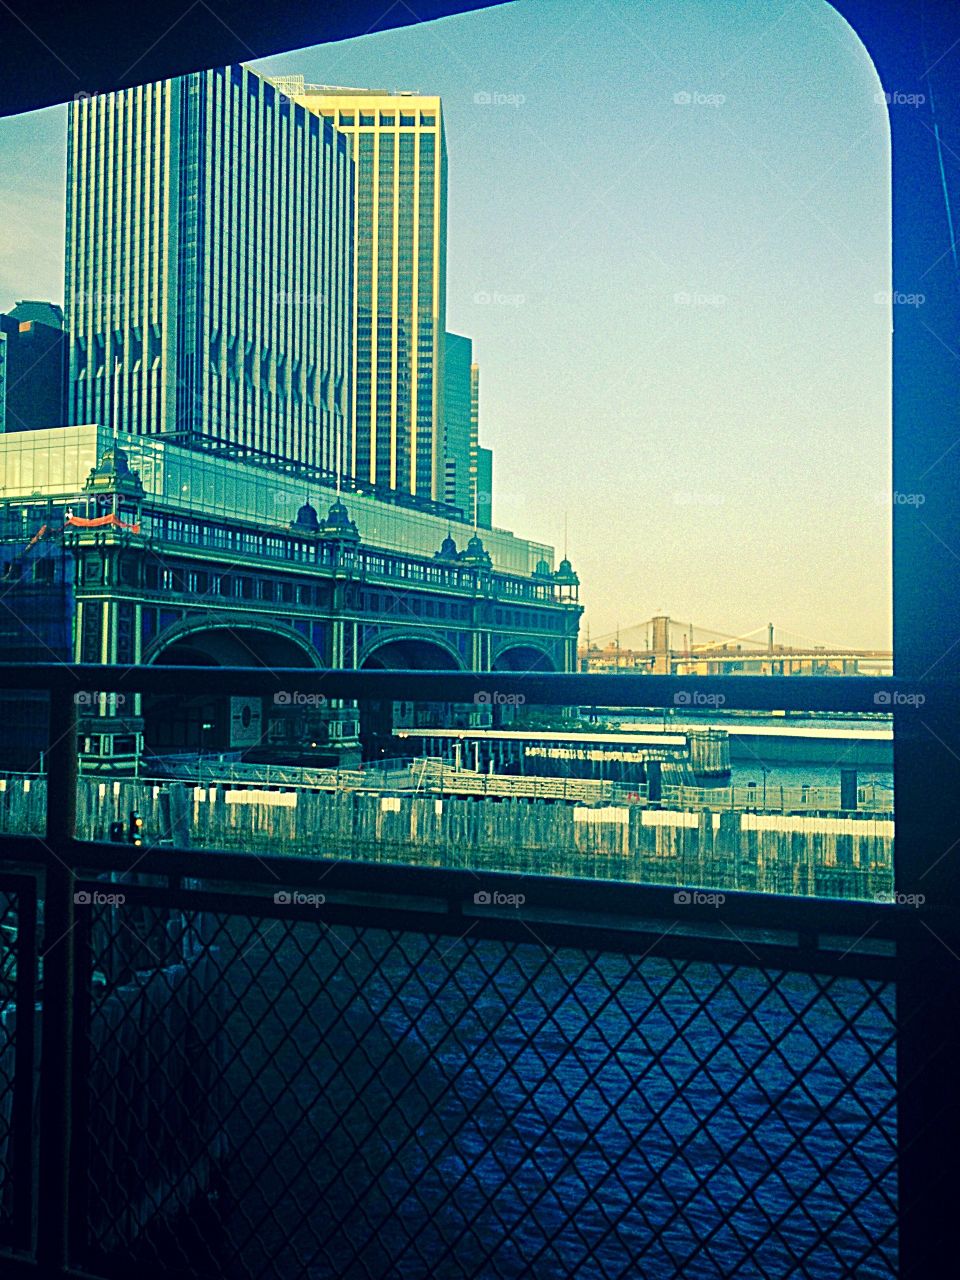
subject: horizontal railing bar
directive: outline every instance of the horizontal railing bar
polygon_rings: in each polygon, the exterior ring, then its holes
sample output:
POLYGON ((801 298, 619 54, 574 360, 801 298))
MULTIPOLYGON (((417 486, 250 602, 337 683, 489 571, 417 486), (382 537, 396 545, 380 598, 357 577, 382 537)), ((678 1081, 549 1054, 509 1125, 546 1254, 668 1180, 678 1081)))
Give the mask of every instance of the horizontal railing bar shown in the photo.
POLYGON ((728 927, 723 937, 717 933, 718 926, 698 932, 694 926, 675 928, 676 921, 549 918, 518 909, 513 914, 427 910, 415 905, 385 903, 379 894, 376 900, 348 901, 328 895, 321 907, 281 904, 246 893, 226 893, 219 889, 207 890, 119 884, 93 880, 77 880, 78 891, 124 893, 123 909, 134 904, 164 909, 239 915, 299 923, 411 932, 456 938, 466 937, 519 944, 671 957, 677 959, 752 966, 759 963, 768 968, 893 980, 896 976, 896 954, 856 949, 855 945, 822 947, 804 934, 770 930, 768 938, 758 939, 753 931, 744 938, 728 927))
POLYGON ((42 837, 0 835, 0 877, 5 864, 18 872, 23 864, 68 865, 78 871, 193 878, 275 889, 303 888, 332 893, 374 894, 398 899, 398 912, 408 909, 408 898, 432 899, 460 909, 479 890, 524 894, 531 908, 570 912, 573 919, 592 913, 628 921, 652 916, 687 924, 724 922, 745 927, 820 935, 862 936, 896 939, 907 929, 918 927, 921 917, 936 928, 940 912, 935 906, 908 907, 890 903, 748 892, 708 886, 665 885, 500 871, 482 871, 323 858, 311 856, 165 848, 146 851, 106 842, 75 841, 52 849, 42 837), (684 889, 725 895, 721 918, 711 905, 677 903, 673 896, 684 889))
POLYGON ((269 694, 282 695, 321 693, 327 697, 360 700, 442 701, 485 704, 521 694, 525 705, 621 707, 672 707, 692 713, 737 709, 832 710, 842 712, 897 712, 907 707, 915 717, 918 703, 905 700, 919 697, 942 713, 945 704, 960 705, 960 686, 955 682, 912 682, 877 676, 720 676, 602 675, 544 673, 372 670, 297 668, 162 666, 39 663, 35 664, 0 664, 0 689, 79 693, 128 691, 150 693, 269 694))

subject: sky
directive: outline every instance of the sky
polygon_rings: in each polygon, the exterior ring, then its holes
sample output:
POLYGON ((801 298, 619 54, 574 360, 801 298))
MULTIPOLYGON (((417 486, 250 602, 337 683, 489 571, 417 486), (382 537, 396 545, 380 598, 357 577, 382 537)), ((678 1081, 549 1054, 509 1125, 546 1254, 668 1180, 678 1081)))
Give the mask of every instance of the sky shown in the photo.
MULTIPOLYGON (((481 373, 481 442, 494 448, 494 523, 565 548, 581 577, 586 629, 598 640, 619 632, 624 647, 643 638, 629 628, 659 612, 734 636, 774 623, 780 636, 866 648, 890 644, 890 207, 887 109, 874 68, 855 34, 823 0, 598 0, 520 0, 504 6, 253 63, 262 73, 303 73, 309 82, 413 90, 442 95, 449 157, 447 326, 472 338, 481 373)), ((59 108, 0 123, 0 310, 24 296, 62 299, 64 111, 59 108)))

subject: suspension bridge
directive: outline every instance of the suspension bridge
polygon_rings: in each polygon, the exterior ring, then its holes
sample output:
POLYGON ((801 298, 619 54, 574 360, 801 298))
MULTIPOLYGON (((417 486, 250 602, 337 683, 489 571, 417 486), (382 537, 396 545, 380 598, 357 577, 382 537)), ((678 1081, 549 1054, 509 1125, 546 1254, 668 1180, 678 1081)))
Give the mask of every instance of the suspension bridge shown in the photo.
POLYGON ((580 670, 592 673, 627 672, 679 675, 844 675, 859 674, 878 675, 891 674, 893 657, 891 650, 853 648, 821 643, 806 637, 778 629, 770 622, 742 635, 733 635, 663 615, 658 615, 598 637, 588 637, 579 649, 580 670))

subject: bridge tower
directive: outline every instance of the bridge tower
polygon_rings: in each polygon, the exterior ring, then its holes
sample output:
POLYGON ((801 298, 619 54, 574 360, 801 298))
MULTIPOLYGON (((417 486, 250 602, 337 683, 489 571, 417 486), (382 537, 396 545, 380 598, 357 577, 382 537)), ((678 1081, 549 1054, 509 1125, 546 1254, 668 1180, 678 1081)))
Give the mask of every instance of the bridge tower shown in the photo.
POLYGON ((652 620, 652 641, 651 646, 654 658, 653 674, 671 674, 670 625, 670 617, 663 615, 657 615, 652 620))

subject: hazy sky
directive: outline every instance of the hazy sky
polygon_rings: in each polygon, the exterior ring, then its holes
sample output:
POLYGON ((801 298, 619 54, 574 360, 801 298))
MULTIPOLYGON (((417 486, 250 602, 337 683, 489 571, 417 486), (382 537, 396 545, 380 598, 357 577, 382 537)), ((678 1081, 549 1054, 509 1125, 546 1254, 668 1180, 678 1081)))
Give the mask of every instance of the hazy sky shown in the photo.
MULTIPOLYGON (((304 74, 308 81, 441 93, 449 151, 448 327, 472 337, 481 367, 481 440, 494 448, 494 522, 561 546, 566 513, 569 554, 580 574, 591 634, 599 636, 661 612, 736 635, 773 621, 788 634, 864 646, 889 644, 890 310, 889 151, 886 113, 875 72, 853 32, 823 0, 600 0, 520 0, 517 4, 258 62, 260 71, 304 74)), ((0 309, 22 296, 61 298, 64 111, 58 109, 0 124, 0 309)))

